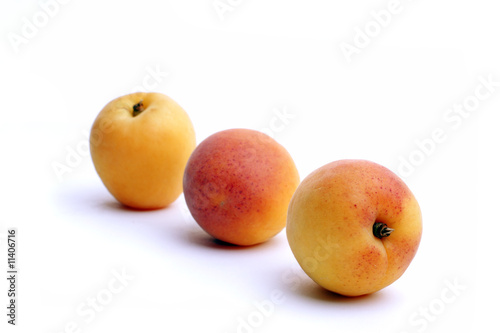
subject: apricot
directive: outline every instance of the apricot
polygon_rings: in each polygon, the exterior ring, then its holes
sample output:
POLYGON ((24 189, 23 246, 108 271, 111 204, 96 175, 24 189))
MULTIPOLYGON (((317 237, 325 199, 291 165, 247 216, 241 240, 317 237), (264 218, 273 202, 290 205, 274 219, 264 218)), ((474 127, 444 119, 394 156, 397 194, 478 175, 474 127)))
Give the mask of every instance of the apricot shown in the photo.
POLYGON ((102 109, 93 123, 90 139, 90 151, 95 168, 104 185, 115 198, 124 205, 138 209, 156 209, 165 207, 177 199, 182 192, 182 180, 185 167, 189 157, 196 145, 194 128, 188 115, 174 100, 161 93, 134 93, 112 100, 102 109))
POLYGON ((292 158, 283 146, 264 133, 247 129, 230 129, 213 134, 200 143, 189 159, 184 176, 184 194, 187 205, 193 217, 200 227, 216 239, 229 243, 245 246, 261 243, 276 235, 285 227, 288 204, 300 180, 298 172, 292 158))
POLYGON ((317 284, 333 292, 348 296, 356 296, 373 293, 388 286, 402 276, 417 252, 422 232, 422 220, 420 208, 413 194, 404 182, 395 174, 385 167, 369 161, 361 160, 342 160, 327 164, 308 175, 298 187, 289 205, 287 223, 287 238, 291 249, 300 266, 317 284))

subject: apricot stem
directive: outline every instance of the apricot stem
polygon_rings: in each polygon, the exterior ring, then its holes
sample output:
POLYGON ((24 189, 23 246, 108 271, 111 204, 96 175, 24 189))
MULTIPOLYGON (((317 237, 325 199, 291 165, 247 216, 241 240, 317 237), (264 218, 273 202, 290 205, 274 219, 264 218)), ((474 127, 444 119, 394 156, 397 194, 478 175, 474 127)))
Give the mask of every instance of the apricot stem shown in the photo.
POLYGON ((394 230, 394 229, 387 227, 387 224, 379 222, 375 222, 373 225, 373 232, 374 236, 381 239, 384 237, 388 237, 394 230))
POLYGON ((138 115, 142 112, 144 111, 144 107, 142 99, 141 101, 134 105, 133 108, 133 114, 132 112, 133 117, 137 116, 138 115))

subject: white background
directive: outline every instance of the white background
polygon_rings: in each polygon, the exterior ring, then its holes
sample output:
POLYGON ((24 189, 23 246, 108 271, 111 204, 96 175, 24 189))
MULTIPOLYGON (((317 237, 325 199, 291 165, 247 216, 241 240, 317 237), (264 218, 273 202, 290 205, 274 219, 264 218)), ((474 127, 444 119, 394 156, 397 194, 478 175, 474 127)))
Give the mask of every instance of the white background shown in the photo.
POLYGON ((472 103, 482 78, 500 82, 500 23, 494 1, 400 1, 397 12, 381 26, 370 13, 390 8, 391 1, 265 1, 261 0, 221 1, 233 7, 220 17, 211 0, 129 1, 2 1, 0 9, 1 32, 0 91, 0 223, 1 245, 0 322, 1 332, 286 332, 478 332, 498 316, 498 240, 499 164, 498 160, 500 85, 463 117, 448 113, 450 108, 468 101, 472 103), (142 213, 123 208, 109 195, 96 174, 88 154, 87 135, 98 112, 111 99, 141 89, 159 91, 172 97, 190 114, 199 142, 216 131, 236 127, 269 130, 277 111, 292 115, 271 133, 292 154, 302 178, 325 163, 344 158, 363 158, 382 164, 403 176, 423 208, 424 233, 418 254, 401 280, 372 296, 348 299, 323 291, 301 272, 289 249, 284 232, 265 244, 248 248, 229 248, 213 242, 190 217, 182 196, 167 209, 142 213), (18 326, 7 325, 6 229, 13 227, 18 229, 18 326), (360 47, 348 60, 340 49, 347 44, 360 47), (403 160, 415 162, 412 172, 402 172, 403 160), (428 141, 437 130, 445 139, 431 145, 428 141), (71 171, 58 176, 53 166, 66 165, 71 171), (114 275, 123 273, 130 279, 120 284, 114 275), (419 150, 417 142, 427 142, 427 155, 419 150), (369 27, 371 37, 361 37, 359 31, 369 27), (276 294, 281 296, 280 302, 270 304, 276 294), (461 289, 449 290, 449 284, 458 284, 461 289), (97 298, 99 312, 90 305, 97 298))

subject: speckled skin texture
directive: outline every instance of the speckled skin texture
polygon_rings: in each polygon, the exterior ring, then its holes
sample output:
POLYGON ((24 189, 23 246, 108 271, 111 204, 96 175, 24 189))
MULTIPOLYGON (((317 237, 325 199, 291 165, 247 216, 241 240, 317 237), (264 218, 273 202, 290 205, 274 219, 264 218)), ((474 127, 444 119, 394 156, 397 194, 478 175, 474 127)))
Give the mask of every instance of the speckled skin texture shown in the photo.
POLYGON ((341 160, 326 165, 314 171, 300 184, 289 205, 287 225, 287 236, 292 252, 305 272, 320 285, 329 290, 347 296, 356 296, 373 293, 391 284, 403 274, 414 257, 420 242, 422 231, 422 220, 420 208, 411 191, 399 177, 386 168, 370 161, 358 160, 341 160), (382 222, 394 230, 390 236, 381 239, 374 236, 372 229, 375 222, 382 222))
POLYGON ((252 245, 263 242, 279 233, 286 226, 286 215, 289 202, 300 181, 299 175, 292 158, 284 147, 264 133, 246 129, 232 129, 216 133, 206 139, 195 149, 188 162, 184 176, 184 192, 187 205, 193 217, 206 232, 219 240, 238 245, 252 245))

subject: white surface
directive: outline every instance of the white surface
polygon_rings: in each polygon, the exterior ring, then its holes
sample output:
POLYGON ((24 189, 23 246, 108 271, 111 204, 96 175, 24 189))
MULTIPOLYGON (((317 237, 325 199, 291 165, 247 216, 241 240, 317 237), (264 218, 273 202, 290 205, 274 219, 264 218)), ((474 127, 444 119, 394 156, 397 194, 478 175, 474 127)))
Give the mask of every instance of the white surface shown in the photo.
MULTIPOLYGON (((445 118, 448 109, 474 95, 482 77, 500 81, 497 11, 490 1, 401 1, 399 13, 348 62, 338 47, 343 42, 352 43, 357 31, 374 20, 370 12, 385 9, 390 2, 272 1, 229 1, 235 5, 221 20, 210 1, 172 0, 168 2, 71 1, 53 6, 46 22, 39 3, 32 1, 2 2, 0 7, 1 33, 0 89, 1 93, 0 235, 12 226, 18 229, 19 298, 17 327, 6 324, 7 282, 0 279, 1 332, 286 332, 473 332, 493 321, 498 311, 497 262, 499 164, 498 159, 500 86, 462 121, 445 118), (169 95, 186 109, 194 123, 198 142, 216 131, 236 127, 270 129, 278 111, 294 115, 272 133, 292 154, 302 178, 321 165, 342 158, 365 158, 399 171, 402 159, 417 154, 416 141, 427 140, 436 130, 445 138, 405 180, 421 203, 424 219, 424 235, 416 258, 401 279, 382 291, 366 298, 345 299, 320 290, 301 272, 288 247, 284 232, 264 245, 247 248, 228 248, 213 242, 191 219, 182 197, 166 210, 138 212, 121 208, 107 192, 96 175, 86 149, 87 134, 97 113, 109 100, 142 86, 169 95), (31 21, 37 17, 41 26, 16 50, 8 39, 13 33, 22 35, 26 20, 31 21), (52 164, 67 163, 68 153, 81 150, 69 172, 58 179, 52 164), (96 297, 106 304, 93 311, 90 302, 96 297), (455 282, 466 288, 451 294, 448 285, 455 282), (131 278, 121 285, 115 276, 124 273, 131 278), (420 315, 429 306, 431 318, 420 315), (156 81, 149 76, 152 70, 158 72, 156 81)), ((6 239, 0 238, 2 270, 6 275, 6 239)))

